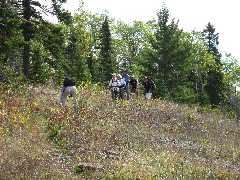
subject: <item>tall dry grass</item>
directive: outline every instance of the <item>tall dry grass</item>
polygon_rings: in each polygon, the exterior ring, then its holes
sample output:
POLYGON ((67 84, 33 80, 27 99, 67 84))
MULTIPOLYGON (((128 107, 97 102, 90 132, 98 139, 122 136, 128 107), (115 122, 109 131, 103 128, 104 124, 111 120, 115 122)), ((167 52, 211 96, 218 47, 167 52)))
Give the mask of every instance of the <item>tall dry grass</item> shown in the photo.
POLYGON ((173 103, 162 100, 146 100, 141 96, 128 101, 111 101, 110 92, 93 85, 89 87, 79 87, 79 109, 74 111, 71 97, 68 102, 69 109, 64 109, 60 106, 59 99, 60 88, 38 87, 24 87, 21 92, 5 91, 1 88, 0 99, 0 179, 238 179, 240 175, 240 155, 239 124, 232 119, 225 118, 221 113, 203 112, 196 108, 191 108, 185 105, 173 103))

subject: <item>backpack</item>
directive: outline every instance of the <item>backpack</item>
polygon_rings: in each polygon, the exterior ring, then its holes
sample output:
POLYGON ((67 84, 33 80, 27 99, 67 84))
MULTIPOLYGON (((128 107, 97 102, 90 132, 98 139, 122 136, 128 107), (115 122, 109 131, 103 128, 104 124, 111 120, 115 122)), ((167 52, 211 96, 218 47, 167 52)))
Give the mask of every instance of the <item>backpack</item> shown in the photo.
POLYGON ((67 77, 64 82, 64 85, 65 87, 70 86, 75 86, 76 85, 74 81, 69 77, 67 77))
POLYGON ((117 79, 115 80, 112 79, 112 83, 115 82, 117 82, 117 79))

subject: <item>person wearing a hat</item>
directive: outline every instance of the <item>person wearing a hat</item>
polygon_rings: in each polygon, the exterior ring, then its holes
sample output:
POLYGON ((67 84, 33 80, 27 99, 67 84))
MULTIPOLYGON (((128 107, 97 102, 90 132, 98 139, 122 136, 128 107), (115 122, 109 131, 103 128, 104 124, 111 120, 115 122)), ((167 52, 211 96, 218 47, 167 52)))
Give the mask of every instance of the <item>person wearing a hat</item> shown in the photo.
POLYGON ((113 73, 112 76, 111 80, 109 82, 109 87, 111 91, 111 96, 113 100, 116 100, 118 98, 119 94, 119 89, 120 83, 118 79, 117 78, 115 73, 113 73))
POLYGON ((123 100, 124 98, 124 90, 126 86, 126 82, 125 81, 119 73, 117 76, 117 78, 119 81, 120 82, 119 91, 120 98, 123 100))

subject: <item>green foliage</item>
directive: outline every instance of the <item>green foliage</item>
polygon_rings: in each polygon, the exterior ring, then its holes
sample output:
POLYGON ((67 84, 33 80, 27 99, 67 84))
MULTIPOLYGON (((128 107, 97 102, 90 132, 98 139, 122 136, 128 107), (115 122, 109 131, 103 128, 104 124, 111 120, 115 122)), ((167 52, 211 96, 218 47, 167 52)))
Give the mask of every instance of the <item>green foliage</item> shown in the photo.
POLYGON ((45 6, 37 1, 38 2, 26 0, 21 3, 17 1, 12 4, 18 8, 14 9, 16 12, 16 17, 17 19, 21 19, 21 26, 19 27, 21 32, 22 32, 22 36, 24 40, 23 47, 23 53, 22 70, 24 75, 28 78, 29 78, 29 70, 30 66, 31 50, 30 41, 33 40, 37 33, 36 29, 38 29, 38 26, 44 24, 44 25, 48 24, 43 18, 41 12, 39 11, 41 11, 47 14, 52 10, 52 15, 57 15, 57 16, 60 20, 60 22, 69 22, 70 20, 70 15, 69 13, 64 11, 61 7, 62 2, 60 1, 53 1, 52 6, 47 9, 47 6, 45 6))
POLYGON ((206 45, 208 48, 208 50, 212 55, 215 61, 214 65, 212 66, 207 74, 207 78, 206 91, 208 95, 209 99, 210 102, 213 107, 219 105, 222 101, 223 103, 224 96, 225 86, 223 81, 224 77, 222 70, 221 55, 218 51, 217 47, 219 43, 218 40, 218 33, 215 33, 215 29, 211 24, 210 22, 206 27, 207 28, 203 30, 203 39, 204 37, 206 41, 206 45))
MULTIPOLYGON (((183 98, 182 92, 183 91, 179 92, 179 86, 184 86, 184 84, 190 84, 188 78, 189 74, 192 70, 189 62, 191 61, 190 57, 189 59, 191 47, 190 38, 181 31, 178 27, 178 21, 177 24, 174 20, 170 20, 170 14, 167 8, 163 6, 161 10, 158 13, 158 21, 153 27, 155 28, 154 32, 154 36, 150 38, 151 48, 146 49, 146 53, 145 55, 147 60, 143 61, 142 67, 143 66, 147 68, 143 69, 145 75, 150 76, 154 80, 157 85, 157 89, 156 94, 164 98, 170 98, 174 99, 174 96, 182 96, 183 98)), ((191 97, 194 97, 194 90, 187 91, 192 92, 191 97)), ((184 87, 187 88, 192 88, 190 87, 184 87)), ((188 101, 186 98, 186 102, 188 101)))
POLYGON ((239 84, 240 80, 239 78, 240 70, 240 66, 237 60, 229 54, 226 53, 225 56, 225 58, 222 63, 223 65, 224 81, 227 86, 227 89, 231 91, 233 89, 240 86, 239 84))
POLYGON ((106 16, 101 28, 100 32, 100 46, 99 62, 100 68, 99 66, 99 71, 101 75, 98 79, 100 82, 104 83, 108 82, 109 79, 111 75, 115 70, 115 66, 116 62, 114 60, 113 54, 112 43, 111 32, 109 23, 108 16, 106 16))
POLYGON ((121 21, 117 21, 117 24, 113 26, 114 34, 114 48, 116 52, 118 55, 118 62, 120 67, 118 68, 123 69, 128 69, 128 71, 132 74, 139 75, 139 70, 138 68, 140 55, 139 55, 143 46, 144 42, 146 42, 146 29, 147 25, 140 21, 134 21, 133 23, 125 24, 127 23, 121 21))
MULTIPOLYGON (((0 7, 3 18, 0 19, 0 65, 4 69, 0 76, 5 77, 7 73, 11 74, 13 79, 21 73, 23 67, 27 71, 23 73, 29 75, 28 80, 37 83, 48 83, 50 79, 56 84, 61 84, 63 79, 67 75, 71 75, 78 84, 101 83, 104 87, 109 79, 112 72, 121 73, 122 68, 128 68, 129 74, 133 74, 141 81, 144 76, 149 76, 153 79, 157 86, 154 97, 167 99, 179 102, 191 104, 198 104, 203 106, 217 104, 223 105, 227 102, 224 98, 238 83, 238 75, 239 68, 237 63, 230 62, 221 62, 222 58, 217 49, 218 41, 218 36, 210 23, 203 32, 193 32, 189 33, 184 31, 178 27, 178 21, 171 19, 170 12, 164 4, 157 14, 157 21, 153 20, 146 23, 139 21, 135 21, 128 24, 120 20, 116 22, 106 12, 101 14, 94 14, 84 11, 82 5, 72 18, 66 17, 67 14, 60 10, 63 1, 53 1, 53 8, 60 19, 58 23, 54 24, 42 18, 42 14, 38 12, 38 7, 43 4, 36 2, 29 1, 25 9, 17 2, 11 1, 11 4, 2 3, 0 7), (22 17, 18 12, 25 12, 26 16, 22 17), (23 18, 30 18, 28 22, 22 21, 23 18), (26 57, 22 60, 23 52, 26 57)), ((232 58, 227 56, 223 58, 227 61, 232 58)), ((140 87, 141 92, 144 87, 140 87)), ((45 8, 41 9, 45 12, 45 8)))
POLYGON ((21 53, 23 39, 22 37, 20 27, 21 29, 21 23, 20 19, 16 18, 17 14, 16 8, 12 6, 14 5, 12 1, 4 1, 0 3, 0 55, 0 66, 8 66, 6 67, 13 70, 11 71, 20 72, 22 63, 21 65, 22 59, 21 61, 22 51, 21 53))
POLYGON ((190 87, 185 85, 186 86, 182 85, 184 86, 179 86, 174 89, 170 95, 170 98, 175 102, 179 102, 189 104, 195 104, 196 102, 196 94, 194 90, 190 87))
POLYGON ((84 82, 91 80, 90 71, 89 66, 88 68, 87 60, 89 56, 90 52, 89 49, 90 39, 90 35, 85 26, 86 16, 82 13, 74 17, 74 21, 72 25, 70 27, 66 27, 66 32, 70 32, 68 34, 68 41, 67 39, 68 44, 66 50, 66 55, 67 59, 66 62, 68 66, 67 71, 67 73, 72 74, 79 82, 83 81, 84 82))

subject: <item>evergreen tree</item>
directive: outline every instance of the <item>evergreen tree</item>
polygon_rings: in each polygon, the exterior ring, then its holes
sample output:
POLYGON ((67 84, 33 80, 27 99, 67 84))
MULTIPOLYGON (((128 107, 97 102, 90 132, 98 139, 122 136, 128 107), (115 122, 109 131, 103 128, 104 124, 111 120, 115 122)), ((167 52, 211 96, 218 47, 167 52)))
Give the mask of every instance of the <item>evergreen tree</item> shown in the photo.
POLYGON ((210 103, 211 103, 212 107, 214 107, 218 105, 222 102, 223 98, 224 90, 224 84, 223 79, 224 77, 222 71, 221 55, 218 50, 218 46, 219 42, 218 40, 219 36, 218 33, 215 33, 215 29, 213 25, 209 22, 206 27, 207 28, 203 30, 203 36, 206 42, 206 46, 208 47, 208 50, 212 55, 215 61, 214 65, 211 66, 207 76, 207 80, 206 91, 208 95, 210 103))
POLYGON ((42 13, 48 14, 55 15, 57 16, 60 22, 70 22, 70 13, 69 13, 62 9, 61 8, 62 3, 66 2, 66 0, 52 0, 52 7, 49 8, 43 4, 36 0, 37 1, 29 0, 23 0, 21 1, 11 1, 12 3, 11 2, 12 7, 16 7, 16 9, 15 9, 17 13, 16 17, 21 20, 22 25, 21 28, 24 41, 23 46, 23 58, 22 69, 23 73, 27 78, 29 75, 30 59, 31 45, 31 41, 34 37, 35 32, 38 25, 43 23, 47 21, 43 19, 42 13))
POLYGON ((182 88, 186 86, 186 74, 184 70, 185 68, 185 62, 189 55, 190 49, 190 43, 183 38, 183 32, 178 27, 178 23, 174 19, 170 20, 170 14, 167 8, 164 5, 161 10, 157 14, 158 18, 158 22, 155 26, 154 36, 151 40, 152 47, 149 50, 145 67, 149 69, 148 70, 147 75, 150 75, 155 81, 157 87, 156 93, 160 96, 167 98, 171 98, 175 99, 184 89, 182 88))
POLYGON ((85 15, 83 14, 78 14, 80 15, 76 15, 73 19, 73 23, 68 29, 67 27, 68 36, 66 52, 67 61, 66 62, 67 68, 67 72, 72 74, 72 76, 74 75, 77 79, 78 80, 82 82, 90 81, 91 77, 87 61, 88 58, 90 53, 89 50, 89 34, 85 29, 84 23, 85 15))
POLYGON ((100 44, 100 54, 99 58, 100 70, 100 74, 99 81, 103 83, 108 81, 111 76, 110 75, 111 73, 116 72, 115 65, 112 54, 112 45, 111 34, 109 26, 108 17, 106 16, 104 21, 102 25, 100 39, 101 43, 100 44))
POLYGON ((0 4, 0 67, 1 69, 0 76, 2 76, 4 72, 4 69, 8 68, 16 72, 21 71, 21 59, 19 58, 21 55, 21 47, 23 39, 21 33, 21 23, 20 19, 16 18, 17 16, 17 9, 14 5, 14 1, 1 1, 0 4))

